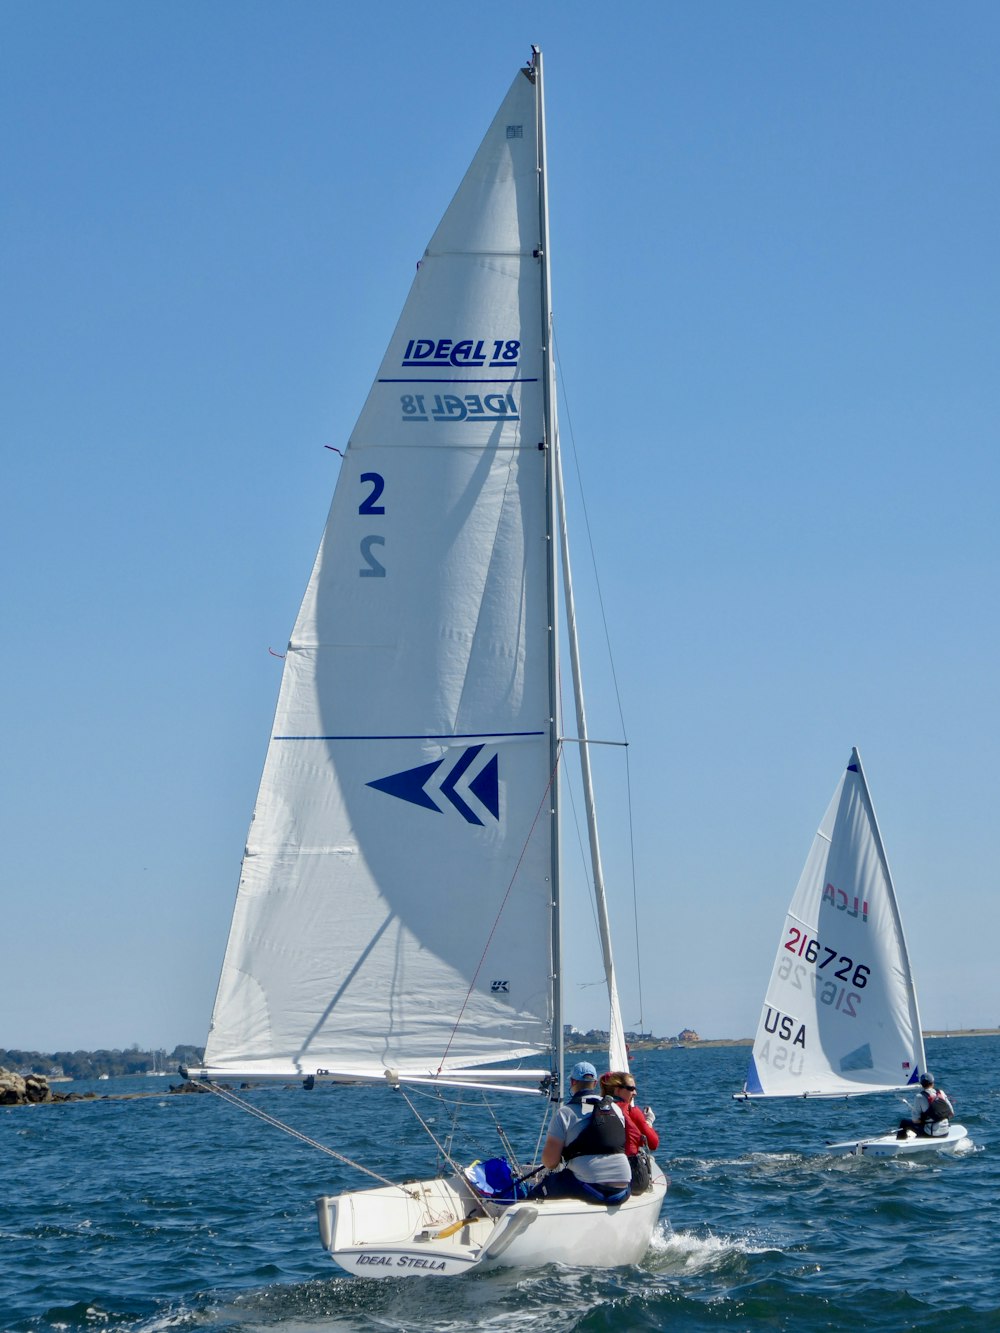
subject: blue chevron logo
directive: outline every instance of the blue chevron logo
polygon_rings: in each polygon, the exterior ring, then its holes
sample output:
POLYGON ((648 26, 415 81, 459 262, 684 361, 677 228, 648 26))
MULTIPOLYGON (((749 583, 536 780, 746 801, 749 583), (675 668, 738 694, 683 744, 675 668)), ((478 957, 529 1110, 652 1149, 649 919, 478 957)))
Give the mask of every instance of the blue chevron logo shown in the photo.
MULTIPOLYGON (((484 748, 482 744, 466 748, 439 782, 438 791, 462 816, 468 823, 483 826, 483 821, 470 806, 457 788, 460 782, 495 820, 499 820, 499 792, 498 757, 495 753, 470 780, 462 781, 484 748)), ((446 756, 439 760, 371 781, 366 785, 394 797, 438 813, 444 810, 426 791, 427 784, 446 761, 446 756)))

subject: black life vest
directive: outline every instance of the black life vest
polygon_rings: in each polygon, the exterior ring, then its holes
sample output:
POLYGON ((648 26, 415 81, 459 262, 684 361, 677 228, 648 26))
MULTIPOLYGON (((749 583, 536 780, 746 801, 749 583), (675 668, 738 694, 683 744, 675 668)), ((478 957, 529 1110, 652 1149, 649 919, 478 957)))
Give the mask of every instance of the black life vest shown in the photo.
POLYGON ((928 1099, 928 1109, 921 1116, 922 1123, 939 1122, 950 1119, 953 1114, 954 1110, 946 1093, 941 1090, 928 1089, 923 1090, 928 1099))
POLYGON ((582 1107, 589 1103, 594 1108, 584 1119, 583 1127, 573 1141, 564 1147, 562 1157, 568 1161, 581 1155, 603 1155, 623 1152, 626 1141, 626 1132, 623 1118, 612 1097, 592 1094, 571 1098, 571 1105, 575 1102, 582 1107))

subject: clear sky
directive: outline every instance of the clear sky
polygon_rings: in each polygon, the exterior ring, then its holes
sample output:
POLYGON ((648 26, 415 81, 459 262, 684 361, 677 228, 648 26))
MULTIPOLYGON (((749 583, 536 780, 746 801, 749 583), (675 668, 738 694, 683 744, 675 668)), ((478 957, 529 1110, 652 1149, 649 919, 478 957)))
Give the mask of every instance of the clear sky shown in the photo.
MULTIPOLYGON (((640 1001, 620 751, 603 757, 598 772, 626 1025, 721 1038, 753 1033, 785 910, 817 824, 854 744, 860 747, 897 884, 926 1027, 1000 1024, 997 936, 998 569, 1000 5, 860 3, 406 4, 8 0, 0 14, 3 524, 2 1046, 50 1049, 204 1041, 274 703, 283 651, 327 511, 342 447, 367 393, 425 244, 532 41, 546 52, 555 307, 568 473, 581 472, 628 736, 642 986, 640 1001)), ((620 735, 583 541, 575 542, 593 735, 620 735)), ((584 906, 569 912, 567 1019, 604 1026, 597 957, 584 906)))

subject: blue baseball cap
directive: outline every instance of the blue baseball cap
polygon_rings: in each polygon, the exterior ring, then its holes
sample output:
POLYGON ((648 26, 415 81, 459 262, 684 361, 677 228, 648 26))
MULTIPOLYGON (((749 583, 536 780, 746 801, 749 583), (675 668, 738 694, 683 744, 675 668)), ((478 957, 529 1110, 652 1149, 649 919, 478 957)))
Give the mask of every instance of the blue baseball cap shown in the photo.
POLYGON ((589 1062, 585 1061, 581 1061, 574 1065, 570 1073, 571 1080, 579 1082, 590 1080, 596 1080, 597 1074, 595 1066, 589 1062))

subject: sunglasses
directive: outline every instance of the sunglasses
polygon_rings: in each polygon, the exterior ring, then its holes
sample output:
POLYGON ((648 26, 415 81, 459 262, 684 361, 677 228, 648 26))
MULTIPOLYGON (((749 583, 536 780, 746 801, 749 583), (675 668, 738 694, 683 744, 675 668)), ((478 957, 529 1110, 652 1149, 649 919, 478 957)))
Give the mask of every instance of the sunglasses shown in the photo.
POLYGON ((623 1088, 621 1089, 632 1092, 637 1091, 637 1087, 634 1083, 630 1085, 619 1085, 623 1088))

